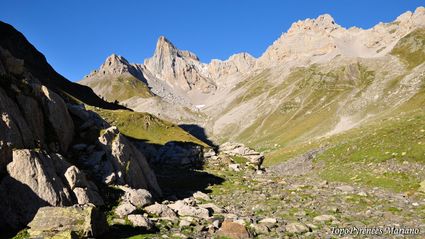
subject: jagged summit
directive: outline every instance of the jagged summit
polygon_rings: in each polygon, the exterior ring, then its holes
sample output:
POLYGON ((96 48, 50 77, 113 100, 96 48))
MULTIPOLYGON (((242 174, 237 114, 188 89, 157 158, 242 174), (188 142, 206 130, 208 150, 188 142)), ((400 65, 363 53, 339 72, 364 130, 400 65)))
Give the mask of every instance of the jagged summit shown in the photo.
POLYGON ((310 19, 310 18, 293 23, 289 30, 288 29, 288 34, 299 32, 314 31, 322 31, 331 32, 341 27, 340 25, 336 24, 334 19, 331 15, 327 14, 324 14, 319 16, 315 19, 310 19))
POLYGON ((90 74, 85 76, 85 78, 102 75, 117 75, 127 73, 131 70, 128 70, 132 67, 130 63, 123 57, 114 53, 112 54, 106 58, 105 62, 101 65, 99 69, 97 70, 92 71, 90 74))
POLYGON ((154 74, 156 78, 162 79, 177 87, 178 87, 186 91, 195 89, 204 92, 208 92, 214 89, 215 85, 203 74, 203 64, 199 62, 199 58, 192 52, 179 50, 167 39, 161 35, 158 40, 153 57, 145 60, 144 64, 149 71, 154 74))

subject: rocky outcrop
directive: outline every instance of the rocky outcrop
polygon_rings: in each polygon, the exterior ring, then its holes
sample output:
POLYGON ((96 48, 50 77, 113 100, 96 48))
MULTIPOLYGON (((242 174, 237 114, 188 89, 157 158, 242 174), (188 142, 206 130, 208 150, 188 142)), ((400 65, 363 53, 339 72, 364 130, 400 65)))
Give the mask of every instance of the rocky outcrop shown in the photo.
POLYGON ((109 170, 113 169, 112 174, 103 177, 111 179, 106 183, 122 185, 127 184, 133 188, 141 188, 148 189, 157 196, 162 196, 161 190, 156 180, 156 177, 143 154, 124 136, 120 134, 116 127, 110 127, 103 132, 99 137, 99 141, 103 146, 106 153, 105 157, 111 164, 107 166, 109 170))
POLYGON ((40 93, 44 94, 43 95, 42 100, 42 105, 47 119, 52 127, 57 139, 60 144, 60 148, 62 152, 66 152, 73 139, 74 133, 74 124, 68 112, 67 107, 65 103, 61 97, 55 93, 44 86, 41 86, 40 93))
MULTIPOLYGON (((128 185, 127 199, 139 208, 153 203, 153 198, 146 188, 156 196, 162 196, 155 176, 144 156, 134 145, 115 128, 111 128, 99 115, 85 109, 84 105, 76 105, 76 101, 86 99, 75 97, 85 91, 86 87, 77 87, 63 78, 57 79, 49 78, 58 76, 32 46, 19 34, 13 33, 11 28, 0 22, 0 88, 0 201, 0 226, 2 230, 23 229, 34 217, 38 213, 31 225, 33 237, 64 236, 60 233, 75 234, 79 237, 97 236, 90 232, 102 232, 103 230, 93 229, 94 208, 105 204, 106 193, 98 189, 108 188, 103 183, 110 185, 128 185), (10 38, 15 38, 23 44, 17 50, 10 38), (68 207, 76 204, 91 205, 82 207, 68 207), (53 213, 59 218, 44 219, 53 213), (35 54, 33 59, 24 54, 35 54), (39 209, 47 206, 52 206, 47 209, 39 209), (62 90, 61 86, 70 87, 62 90), (70 95, 77 98, 70 100, 70 95), (74 91, 81 88, 81 92, 74 91), (40 59, 39 63, 33 60, 40 59), (97 178, 106 178, 103 181, 97 178)), ((88 101, 96 105, 111 106, 97 98, 88 101)), ((110 59, 111 66, 125 60, 115 57, 110 59)), ((118 73, 122 72, 130 69, 121 69, 118 73)))
POLYGON ((212 79, 217 79, 237 73, 245 73, 250 72, 255 65, 256 59, 248 53, 239 53, 233 55, 228 59, 224 61, 214 59, 207 65, 208 73, 212 79))
POLYGON ((157 151, 155 157, 153 157, 153 162, 155 165, 182 168, 200 168, 203 164, 203 147, 199 145, 187 143, 168 142, 157 151))
POLYGON ((12 228, 18 228, 26 225, 33 217, 40 207, 51 205, 54 206, 68 206, 74 203, 72 194, 58 175, 57 170, 51 157, 47 154, 43 152, 37 152, 34 150, 23 149, 23 150, 13 150, 13 161, 7 165, 7 175, 2 180, 0 184, 0 197, 2 202, 1 206, 0 224, 8 226, 12 228))
POLYGON ((313 63, 327 61, 338 55, 349 57, 363 57, 367 58, 381 56, 391 51, 396 42, 408 33, 417 28, 424 27, 425 17, 423 7, 420 7, 413 13, 409 11, 401 15, 392 23, 380 23, 370 29, 365 30, 355 27, 346 29, 337 24, 333 18, 328 14, 321 15, 315 19, 307 19, 293 23, 290 29, 271 45, 259 59, 257 67, 263 67, 272 66, 293 61, 300 65, 313 63))
POLYGON ((66 179, 69 186, 75 195, 77 199, 77 204, 84 204, 91 203, 97 206, 101 206, 104 205, 104 201, 100 195, 97 186, 93 182, 89 181, 86 177, 76 166, 72 165, 73 166, 69 166, 63 174, 66 179))
POLYGON ((30 238, 84 238, 97 237, 103 234, 107 229, 106 219, 103 213, 93 206, 91 205, 78 205, 70 207, 44 207, 39 209, 32 222, 28 225, 29 227, 28 231, 30 238))

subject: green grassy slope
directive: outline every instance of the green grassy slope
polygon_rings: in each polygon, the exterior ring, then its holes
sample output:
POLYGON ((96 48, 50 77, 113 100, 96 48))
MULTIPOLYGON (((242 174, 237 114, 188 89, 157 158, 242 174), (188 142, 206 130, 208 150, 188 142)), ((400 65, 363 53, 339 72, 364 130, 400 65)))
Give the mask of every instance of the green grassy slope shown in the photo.
POLYGON ((406 36, 401 39, 393 49, 391 53, 392 54, 400 58, 407 64, 410 69, 417 66, 425 61, 425 28, 421 28, 423 29, 418 29, 410 33, 406 36))
POLYGON ((118 101, 120 102, 126 100, 135 96, 141 97, 143 98, 152 97, 153 95, 146 84, 136 78, 132 76, 124 76, 112 79, 108 79, 94 80, 86 82, 88 86, 94 89, 109 89, 103 92, 103 96, 106 100, 111 102, 118 101))
POLYGON ((132 138, 140 140, 145 140, 149 143, 162 145, 170 141, 189 142, 195 143, 203 146, 208 147, 205 143, 188 133, 178 126, 158 118, 148 113, 133 112, 126 110, 107 110, 91 107, 89 109, 97 113, 110 124, 118 127, 121 133, 132 138))
MULTIPOLYGON (((251 146, 262 149, 269 149, 273 144, 286 145, 296 143, 309 138, 326 133, 334 127, 338 120, 337 113, 339 104, 350 94, 358 93, 371 84, 374 72, 369 70, 364 66, 359 63, 355 65, 350 65, 331 70, 323 70, 319 67, 315 65, 309 67, 296 69, 280 84, 270 88, 267 92, 269 98, 277 98, 281 100, 272 114, 265 114, 261 116, 248 128, 238 136, 238 140, 244 142, 248 142, 251 146)), ((257 89, 258 81, 254 89, 249 88, 247 92, 257 89)))

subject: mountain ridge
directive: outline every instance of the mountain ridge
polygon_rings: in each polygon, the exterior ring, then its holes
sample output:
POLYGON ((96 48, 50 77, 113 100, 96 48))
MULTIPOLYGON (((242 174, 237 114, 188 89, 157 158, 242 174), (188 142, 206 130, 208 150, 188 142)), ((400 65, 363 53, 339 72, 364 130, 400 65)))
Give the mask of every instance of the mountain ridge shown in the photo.
MULTIPOLYGON (((220 141, 237 140, 259 147, 297 140, 311 136, 318 137, 341 132, 358 126, 382 113, 373 109, 378 105, 384 109, 395 109, 398 104, 391 105, 387 102, 406 101, 420 89, 415 85, 411 85, 409 78, 420 77, 421 67, 416 70, 404 64, 402 56, 393 53, 393 48, 410 33, 425 27, 425 7, 419 7, 413 12, 403 13, 391 23, 380 23, 369 29, 362 29, 354 27, 347 29, 337 24, 330 14, 324 14, 312 19, 301 20, 292 24, 258 59, 246 53, 235 54, 223 61, 213 60, 209 63, 202 63, 196 55, 187 51, 183 53, 164 37, 159 37, 154 56, 142 64, 138 64, 143 71, 148 87, 156 96, 152 98, 132 98, 122 102, 136 111, 145 111, 158 115, 161 108, 160 116, 179 124, 194 123, 206 128, 210 136, 220 141), (300 129, 300 134, 283 141, 279 137, 271 136, 271 131, 263 128, 283 121, 295 128, 301 127, 302 118, 309 119, 316 127, 300 129), (318 116, 312 109, 320 109, 322 103, 332 107, 328 116, 318 116), (190 81, 199 83, 202 79, 215 85, 213 90, 205 86, 190 88, 190 81), (384 85, 395 88, 392 93, 385 92, 384 85), (319 127, 318 119, 326 120, 326 126, 319 127), (262 146, 254 143, 265 137, 272 140, 263 140, 262 146), (273 118, 280 119, 273 123, 268 121, 273 118), (335 104, 337 99, 343 100, 339 104, 335 104), (349 112, 345 108, 353 108, 349 112), (408 85, 409 90, 403 90, 408 85), (204 91, 205 87, 210 90, 204 91)), ((419 56, 415 67, 422 63, 423 59, 419 56)), ((87 78, 83 84, 89 84, 87 78)))

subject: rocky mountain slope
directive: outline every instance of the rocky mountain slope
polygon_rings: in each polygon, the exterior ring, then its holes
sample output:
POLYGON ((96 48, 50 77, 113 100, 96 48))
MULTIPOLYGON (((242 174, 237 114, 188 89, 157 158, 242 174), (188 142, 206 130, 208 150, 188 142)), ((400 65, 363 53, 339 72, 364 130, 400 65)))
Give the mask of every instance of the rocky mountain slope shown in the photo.
MULTIPOLYGON (((121 102, 136 111, 158 114, 176 123, 197 124, 205 128, 210 136, 220 142, 233 140, 246 143, 254 147, 271 151, 282 146, 318 137, 329 136, 352 128, 385 115, 413 97, 419 92, 423 84, 423 69, 422 45, 425 11, 424 7, 418 7, 415 12, 406 12, 390 23, 380 23, 367 30, 354 27, 346 29, 337 24, 331 16, 326 14, 316 18, 296 22, 257 59, 245 53, 237 54, 225 61, 213 60, 210 64, 201 63, 196 55, 190 52, 178 50, 170 41, 161 36, 158 41, 154 55, 143 64, 133 64, 139 66, 139 80, 147 85, 154 96, 145 98, 135 96, 121 102)), ((97 78, 93 73, 80 82, 91 87, 97 78)), ((107 96, 106 90, 93 89, 99 96, 107 96)), ((120 79, 120 74, 116 74, 114 80, 120 79)))

